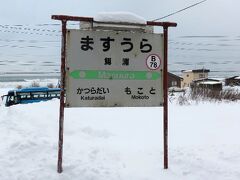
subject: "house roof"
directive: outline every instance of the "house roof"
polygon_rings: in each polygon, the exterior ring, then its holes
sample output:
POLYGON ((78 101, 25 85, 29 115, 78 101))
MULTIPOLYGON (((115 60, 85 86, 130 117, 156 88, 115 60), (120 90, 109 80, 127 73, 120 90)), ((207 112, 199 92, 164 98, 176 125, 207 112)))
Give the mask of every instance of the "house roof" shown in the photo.
POLYGON ((216 79, 206 78, 201 78, 203 79, 199 79, 192 81, 196 83, 199 82, 220 82, 220 81, 216 79))
POLYGON ((172 76, 181 80, 183 80, 183 78, 172 73, 168 72, 168 75, 171 76, 172 76))
POLYGON ((191 72, 196 73, 207 73, 211 71, 208 69, 195 69, 193 70, 182 70, 183 73, 191 72))
POLYGON ((240 80, 240 76, 232 76, 234 77, 226 78, 226 80, 234 79, 239 80, 240 80))
POLYGON ((199 82, 199 84, 207 84, 211 85, 218 84, 223 84, 221 82, 211 81, 202 81, 204 82, 199 82))

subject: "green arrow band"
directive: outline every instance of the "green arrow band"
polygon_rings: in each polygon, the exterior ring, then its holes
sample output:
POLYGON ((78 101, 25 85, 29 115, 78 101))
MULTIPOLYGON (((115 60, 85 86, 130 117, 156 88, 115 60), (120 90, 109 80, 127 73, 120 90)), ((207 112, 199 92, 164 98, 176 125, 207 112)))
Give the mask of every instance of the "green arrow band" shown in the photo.
POLYGON ((99 70, 75 70, 71 72, 70 73, 70 77, 74 78, 75 79, 100 79, 119 80, 155 80, 159 79, 160 75, 160 73, 158 72, 138 71, 117 71, 99 70))

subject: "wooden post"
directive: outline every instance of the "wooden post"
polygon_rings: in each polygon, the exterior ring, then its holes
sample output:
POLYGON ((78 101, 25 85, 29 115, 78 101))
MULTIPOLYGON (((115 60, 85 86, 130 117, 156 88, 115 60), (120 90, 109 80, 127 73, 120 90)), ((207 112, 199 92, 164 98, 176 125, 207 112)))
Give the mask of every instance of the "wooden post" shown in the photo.
POLYGON ((164 169, 168 169, 168 26, 163 26, 164 38, 164 60, 163 76, 164 78, 163 83, 163 87, 164 93, 163 91, 164 97, 164 104, 163 123, 163 127, 164 145, 164 169))
POLYGON ((66 59, 65 61, 66 55, 66 20, 62 20, 62 39, 61 56, 61 86, 60 103, 59 120, 59 133, 58 150, 58 164, 57 169, 58 173, 61 173, 63 170, 62 165, 63 147, 63 138, 64 120, 64 103, 65 85, 65 67, 66 59))

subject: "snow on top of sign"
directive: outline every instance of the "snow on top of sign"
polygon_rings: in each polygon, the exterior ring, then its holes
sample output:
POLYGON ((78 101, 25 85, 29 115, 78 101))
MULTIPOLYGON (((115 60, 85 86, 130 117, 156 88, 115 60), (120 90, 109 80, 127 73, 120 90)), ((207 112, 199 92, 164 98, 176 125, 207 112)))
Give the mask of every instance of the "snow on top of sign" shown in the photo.
POLYGON ((142 17, 130 12, 99 12, 94 18, 95 21, 104 22, 110 22, 121 23, 125 23, 142 24, 146 24, 146 20, 142 17))

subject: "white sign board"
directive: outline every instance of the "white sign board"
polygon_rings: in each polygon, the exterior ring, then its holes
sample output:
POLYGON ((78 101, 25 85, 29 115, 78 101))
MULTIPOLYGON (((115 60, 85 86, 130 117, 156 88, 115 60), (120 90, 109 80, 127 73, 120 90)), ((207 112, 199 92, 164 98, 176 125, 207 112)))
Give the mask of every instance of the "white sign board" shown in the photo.
POLYGON ((66 107, 111 107, 116 106, 120 107, 151 106, 162 106, 163 102, 163 48, 163 34, 157 34, 138 32, 114 31, 72 30, 68 30, 67 35, 66 74, 66 107))

